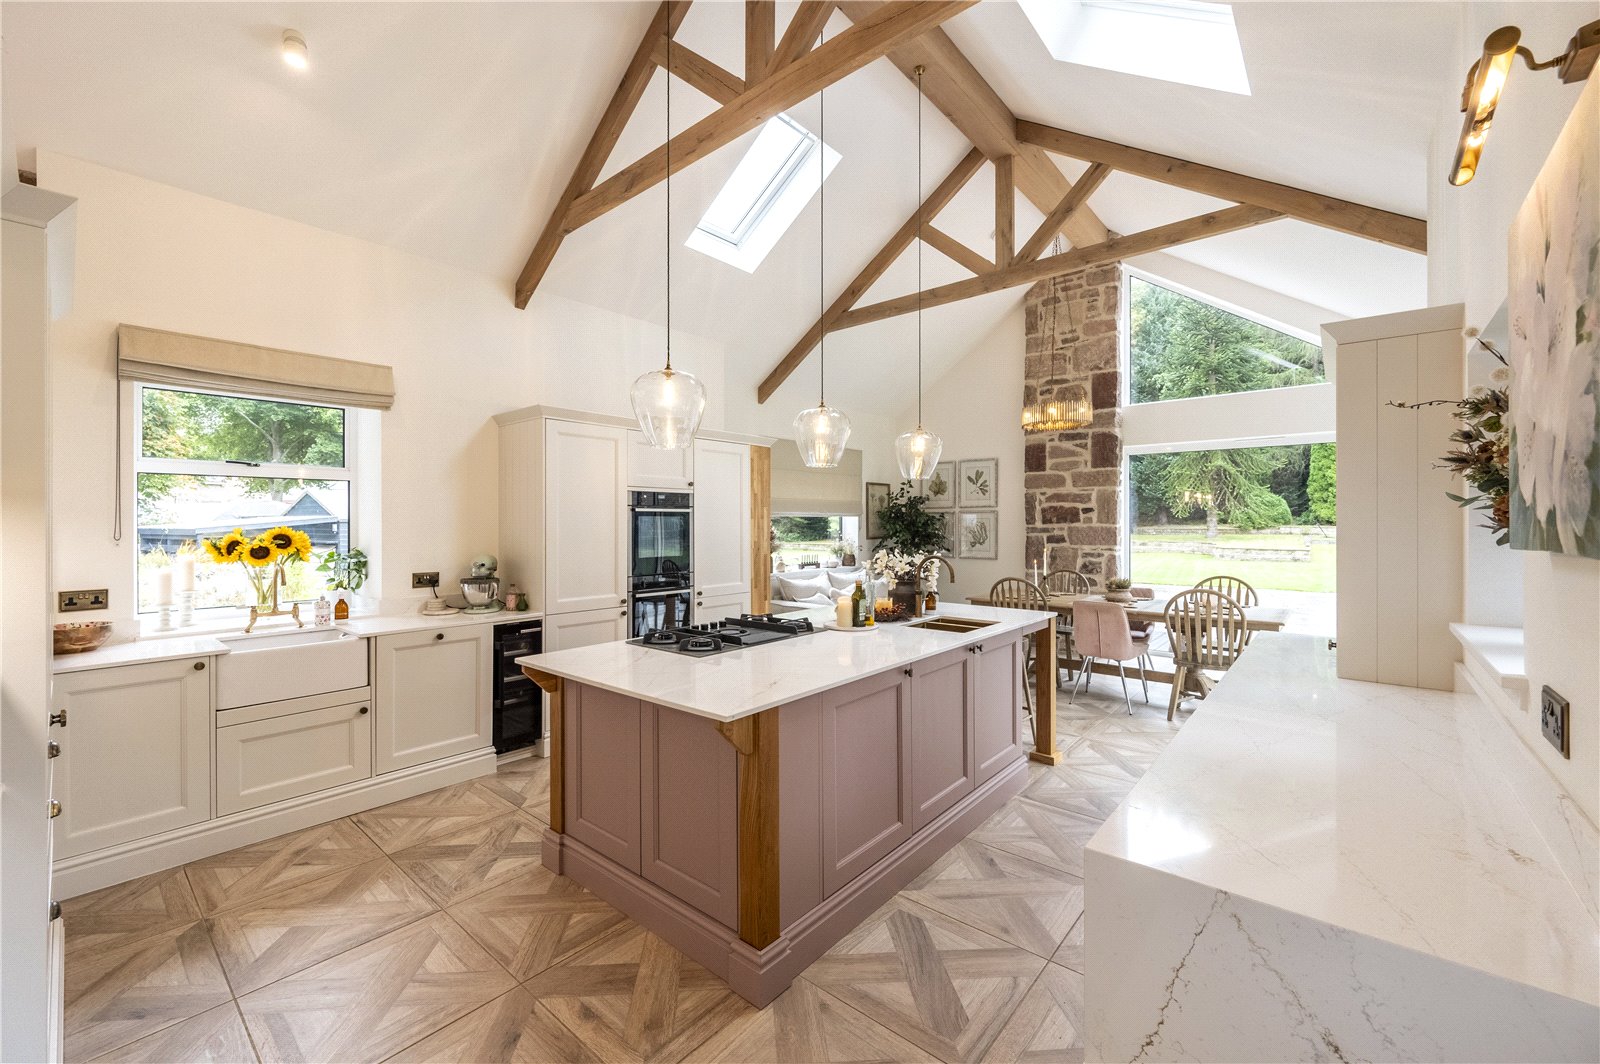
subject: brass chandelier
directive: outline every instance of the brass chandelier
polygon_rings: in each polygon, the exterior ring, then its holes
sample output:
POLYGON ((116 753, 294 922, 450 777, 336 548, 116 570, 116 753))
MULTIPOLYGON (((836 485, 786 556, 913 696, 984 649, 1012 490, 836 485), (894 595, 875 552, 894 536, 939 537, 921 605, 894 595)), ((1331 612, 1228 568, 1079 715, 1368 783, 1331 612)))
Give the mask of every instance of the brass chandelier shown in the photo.
MULTIPOLYGON (((1032 434, 1075 430, 1089 426, 1093 420, 1093 407, 1088 391, 1083 385, 1075 383, 1066 385, 1047 403, 1043 397, 1043 381, 1036 390, 1034 403, 1024 405, 1021 415, 1021 427, 1025 433, 1032 434)), ((1049 342, 1051 347, 1050 381, 1055 379, 1061 346, 1056 337, 1056 302, 1052 301, 1050 308, 1049 342)), ((1071 319, 1069 305, 1069 331, 1076 332, 1071 319)), ((1055 252, 1059 253, 1059 236, 1055 252)))

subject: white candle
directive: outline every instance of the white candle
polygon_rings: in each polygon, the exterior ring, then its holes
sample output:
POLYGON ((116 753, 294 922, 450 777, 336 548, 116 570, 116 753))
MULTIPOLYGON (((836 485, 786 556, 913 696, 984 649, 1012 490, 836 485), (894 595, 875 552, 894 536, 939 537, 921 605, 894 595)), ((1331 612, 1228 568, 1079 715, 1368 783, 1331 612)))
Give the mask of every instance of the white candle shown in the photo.
POLYGON ((160 570, 156 573, 156 605, 171 605, 173 601, 173 571, 169 568, 160 570))
POLYGON ((852 601, 848 598, 840 598, 835 602, 836 619, 835 623, 838 627, 845 628, 851 627, 852 615, 852 601))
POLYGON ((193 592, 195 585, 195 559, 193 555, 182 555, 177 560, 176 590, 182 592, 193 592))

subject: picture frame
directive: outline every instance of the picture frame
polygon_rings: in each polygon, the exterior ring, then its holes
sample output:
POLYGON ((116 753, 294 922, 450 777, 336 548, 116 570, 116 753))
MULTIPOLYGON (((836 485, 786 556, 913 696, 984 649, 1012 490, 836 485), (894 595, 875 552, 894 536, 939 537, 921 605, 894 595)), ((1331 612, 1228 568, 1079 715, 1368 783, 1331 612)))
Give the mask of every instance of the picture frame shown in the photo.
POLYGON ((957 555, 960 559, 983 560, 998 560, 998 510, 983 510, 970 512, 964 511, 960 513, 960 524, 957 542, 957 555))
POLYGON ((881 539, 884 533, 879 521, 878 512, 887 502, 891 493, 891 487, 888 483, 866 482, 864 488, 864 507, 865 538, 871 540, 881 539))
POLYGON ((955 509, 956 463, 951 461, 937 463, 932 474, 924 483, 922 493, 926 500, 925 509, 932 512, 950 511, 955 509))
POLYGON ((963 510, 996 507, 998 498, 998 460, 993 458, 961 460, 958 464, 956 506, 963 510))

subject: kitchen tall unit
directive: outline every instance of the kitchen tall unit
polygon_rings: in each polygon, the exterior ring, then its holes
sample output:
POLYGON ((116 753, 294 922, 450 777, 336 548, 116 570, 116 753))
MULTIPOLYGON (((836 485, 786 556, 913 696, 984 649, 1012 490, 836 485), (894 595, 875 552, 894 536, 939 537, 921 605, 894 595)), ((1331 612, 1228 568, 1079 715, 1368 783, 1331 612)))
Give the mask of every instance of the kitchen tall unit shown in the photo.
POLYGON ((770 448, 772 439, 703 431, 688 452, 670 452, 651 449, 629 419, 547 407, 532 407, 497 415, 501 458, 500 574, 528 591, 530 609, 544 612, 544 649, 559 650, 624 639, 628 636, 629 490, 685 491, 693 493, 694 620, 717 619, 752 609, 752 448, 770 448))

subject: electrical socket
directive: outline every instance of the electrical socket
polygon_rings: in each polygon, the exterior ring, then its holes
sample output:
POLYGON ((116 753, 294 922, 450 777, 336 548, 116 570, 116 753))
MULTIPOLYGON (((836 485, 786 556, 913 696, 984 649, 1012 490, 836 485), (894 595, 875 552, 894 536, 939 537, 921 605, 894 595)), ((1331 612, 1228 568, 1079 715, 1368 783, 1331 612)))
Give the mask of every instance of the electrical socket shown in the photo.
POLYGON ((412 589, 419 589, 438 588, 440 581, 440 572, 413 572, 412 577, 412 589))
POLYGON ((58 592, 58 612, 73 612, 95 610, 104 610, 109 608, 109 589, 89 589, 58 592))
POLYGON ((1570 759, 1570 709, 1569 702, 1546 685, 1542 687, 1541 698, 1541 730, 1544 737, 1566 758, 1570 759))

